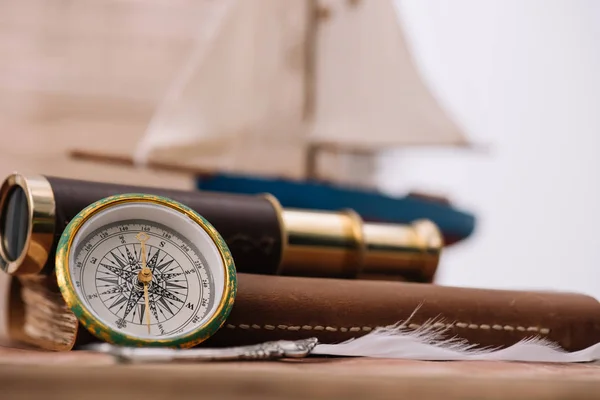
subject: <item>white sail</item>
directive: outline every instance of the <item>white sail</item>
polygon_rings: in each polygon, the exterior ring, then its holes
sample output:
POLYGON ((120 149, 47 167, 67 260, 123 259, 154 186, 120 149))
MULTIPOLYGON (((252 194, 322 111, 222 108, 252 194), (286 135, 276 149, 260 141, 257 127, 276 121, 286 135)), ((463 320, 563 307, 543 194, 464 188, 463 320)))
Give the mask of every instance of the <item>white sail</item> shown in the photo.
POLYGON ((200 41, 153 120, 138 150, 137 160, 142 163, 151 158, 170 161, 184 160, 195 165, 238 172, 303 177, 306 167, 308 146, 327 147, 332 151, 317 153, 317 176, 328 180, 367 183, 374 167, 372 155, 348 156, 343 151, 349 148, 359 152, 406 145, 445 145, 466 143, 463 135, 433 97, 419 76, 406 45, 393 1, 299 0, 282 2, 276 0, 230 1, 231 5, 211 34, 212 42, 200 41), (364 173, 362 178, 357 177, 356 170, 364 173))
POLYGON ((411 63, 392 0, 151 0, 145 1, 119 0, 70 2, 65 0, 27 0, 0 4, 0 53, 4 62, 0 66, 0 103, 5 111, 0 117, 2 132, 31 136, 13 155, 27 157, 51 153, 59 160, 69 147, 136 156, 138 161, 160 161, 209 169, 304 178, 307 168, 307 157, 313 144, 335 144, 336 151, 318 153, 318 177, 338 181, 370 181, 373 159, 368 152, 357 161, 340 150, 353 147, 361 152, 385 146, 411 144, 445 144, 462 142, 462 136, 434 100, 411 63))
POLYGON ((228 7, 223 7, 219 20, 208 21, 199 41, 154 117, 136 155, 137 161, 143 163, 149 159, 175 162, 184 159, 186 163, 198 166, 230 171, 298 176, 302 170, 305 150, 305 130, 303 126, 305 94, 305 47, 307 31, 308 3, 304 0, 224 0, 228 7))
POLYGON ((392 1, 374 0, 320 0, 321 7, 327 10, 327 17, 319 24, 315 52, 315 112, 309 140, 314 143, 329 144, 334 147, 364 149, 377 149, 410 145, 450 145, 466 143, 462 133, 432 95, 414 65, 402 31, 396 9, 392 1))

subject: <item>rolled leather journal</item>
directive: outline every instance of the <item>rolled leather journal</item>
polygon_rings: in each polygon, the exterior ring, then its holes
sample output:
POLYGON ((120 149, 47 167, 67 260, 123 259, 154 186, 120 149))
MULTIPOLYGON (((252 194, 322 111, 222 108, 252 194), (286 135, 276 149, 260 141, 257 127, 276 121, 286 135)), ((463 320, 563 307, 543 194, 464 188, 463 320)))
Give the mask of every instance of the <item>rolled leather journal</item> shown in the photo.
POLYGON ((438 228, 429 220, 419 220, 410 225, 366 223, 353 211, 327 212, 283 209, 275 198, 269 195, 254 196, 192 191, 171 190, 48 177, 13 174, 6 178, 0 189, 0 269, 12 275, 38 274, 46 267, 45 273, 51 272, 57 241, 65 227, 76 214, 93 202, 112 195, 127 193, 143 193, 164 196, 183 203, 205 217, 222 235, 233 255, 238 272, 302 276, 404 280, 431 282, 434 278, 443 244, 442 236, 438 228))
MULTIPOLYGON (((366 335, 377 327, 400 324, 411 331, 427 323, 436 328, 445 329, 445 336, 463 339, 479 347, 506 347, 527 338, 538 337, 555 342, 567 351, 581 350, 600 341, 600 302, 586 295, 567 293, 514 291, 462 288, 403 282, 272 276, 261 276, 253 274, 238 274, 238 292, 230 315, 218 331, 200 346, 232 346, 254 344, 275 340, 293 340, 316 337, 320 343, 332 344, 366 335)), ((15 279, 9 304, 10 332, 14 339, 52 350, 68 350, 97 340, 82 327, 63 301, 54 278, 38 275, 15 279)))

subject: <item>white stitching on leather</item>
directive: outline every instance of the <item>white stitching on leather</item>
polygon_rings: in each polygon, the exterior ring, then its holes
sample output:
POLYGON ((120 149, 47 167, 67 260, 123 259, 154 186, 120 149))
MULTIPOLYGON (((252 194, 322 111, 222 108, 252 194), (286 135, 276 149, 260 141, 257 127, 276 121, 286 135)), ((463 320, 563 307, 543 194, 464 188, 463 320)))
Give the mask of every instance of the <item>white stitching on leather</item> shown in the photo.
MULTIPOLYGON (((338 332, 357 332, 361 331, 368 332, 377 328, 372 326, 354 327, 346 327, 316 326, 305 325, 301 326, 285 325, 266 325, 262 326, 255 324, 250 325, 246 324, 238 324, 237 326, 232 324, 226 324, 225 327, 229 329, 235 329, 237 328, 245 330, 251 329, 259 329, 274 330, 276 329, 293 331, 308 330, 338 332)), ((536 332, 540 334, 546 335, 550 333, 550 329, 546 328, 503 325, 496 324, 492 325, 486 324, 470 324, 462 322, 451 323, 447 324, 436 322, 432 327, 439 328, 451 328, 455 327, 465 329, 473 329, 507 331, 532 332, 536 332)), ((423 325, 412 323, 407 326, 402 324, 399 328, 404 328, 417 329, 423 325)))

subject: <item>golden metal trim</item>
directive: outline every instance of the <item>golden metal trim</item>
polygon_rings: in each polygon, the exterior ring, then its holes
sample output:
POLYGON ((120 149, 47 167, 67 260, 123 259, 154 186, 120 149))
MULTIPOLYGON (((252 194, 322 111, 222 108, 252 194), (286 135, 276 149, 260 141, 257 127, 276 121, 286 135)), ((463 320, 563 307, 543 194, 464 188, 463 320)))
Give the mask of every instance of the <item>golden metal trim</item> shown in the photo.
POLYGON ((275 210, 280 229, 281 235, 281 243, 280 256, 278 262, 278 266, 276 272, 277 275, 280 275, 283 271, 283 262, 284 256, 288 248, 289 243, 289 237, 286 226, 284 217, 283 215, 285 211, 279 201, 276 197, 269 193, 264 193, 260 195, 270 202, 275 210))
POLYGON ((3 232, 0 228, 0 268, 10 275, 19 275, 36 274, 42 271, 47 262, 51 252, 55 233, 55 201, 51 185, 45 177, 38 175, 27 176, 17 173, 13 173, 6 178, 0 188, 0 227, 4 222, 4 209, 8 196, 15 187, 19 187, 25 192, 28 204, 28 232, 22 252, 17 259, 13 260, 5 253, 3 232))
POLYGON ((360 215, 352 209, 345 209, 340 212, 344 214, 350 219, 351 223, 352 235, 355 242, 356 253, 350 262, 349 261, 345 268, 347 278, 355 278, 363 271, 367 247, 364 238, 363 226, 364 222, 360 215))
POLYGON ((284 209, 282 216, 286 224, 285 229, 288 236, 287 245, 278 270, 278 274, 291 275, 363 279, 396 279, 400 277, 410 280, 431 282, 435 275, 443 246, 443 237, 438 227, 430 220, 417 220, 410 224, 399 224, 364 222, 359 214, 352 210, 333 212, 294 209, 284 209))
POLYGON ((414 221, 408 225, 381 223, 365 223, 364 228, 365 241, 367 246, 365 264, 362 279, 366 276, 379 276, 381 280, 388 276, 400 275, 410 279, 425 282, 433 282, 443 247, 443 237, 441 231, 432 221, 422 219, 414 221))
POLYGON ((336 212, 296 209, 284 209, 282 214, 288 239, 288 245, 283 255, 281 264, 277 273, 288 275, 319 276, 354 278, 361 271, 365 250, 362 227, 362 219, 354 210, 345 210, 336 212))
POLYGON ((435 276, 444 247, 444 240, 442 232, 436 224, 429 220, 422 219, 413 222, 411 225, 415 231, 417 235, 422 240, 423 258, 422 273, 427 281, 433 281, 435 276))
POLYGON ((126 194, 112 196, 94 203, 79 213, 70 223, 63 234, 57 250, 56 261, 56 273, 58 285, 65 301, 80 321, 89 331, 102 340, 114 344, 138 346, 165 346, 185 348, 192 347, 206 340, 220 328, 225 321, 233 305, 237 290, 237 283, 235 267, 233 258, 224 240, 211 224, 194 211, 180 203, 160 196, 141 194, 126 194), (79 230, 88 219, 99 212, 109 207, 132 202, 138 203, 145 202, 166 206, 184 214, 206 231, 217 247, 223 263, 224 273, 224 286, 220 303, 211 318, 202 325, 186 334, 168 339, 143 339, 115 331, 91 314, 84 302, 80 301, 73 284, 69 270, 69 255, 72 244, 79 230))

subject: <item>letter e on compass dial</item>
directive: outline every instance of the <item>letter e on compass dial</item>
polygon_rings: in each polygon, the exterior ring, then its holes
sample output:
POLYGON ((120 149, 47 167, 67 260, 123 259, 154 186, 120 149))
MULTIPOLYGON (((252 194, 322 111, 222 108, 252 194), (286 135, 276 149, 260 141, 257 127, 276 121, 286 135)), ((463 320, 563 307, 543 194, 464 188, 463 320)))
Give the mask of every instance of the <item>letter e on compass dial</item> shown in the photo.
POLYGON ((56 273, 63 296, 84 326, 101 339, 114 343, 128 345, 190 347, 206 339, 218 329, 229 313, 236 291, 235 267, 227 246, 216 230, 207 221, 184 205, 162 197, 136 194, 114 196, 92 204, 75 217, 62 235, 57 254, 56 273), (146 280, 148 301, 144 297, 144 283, 139 280, 144 263, 152 276, 146 280))

